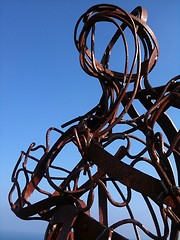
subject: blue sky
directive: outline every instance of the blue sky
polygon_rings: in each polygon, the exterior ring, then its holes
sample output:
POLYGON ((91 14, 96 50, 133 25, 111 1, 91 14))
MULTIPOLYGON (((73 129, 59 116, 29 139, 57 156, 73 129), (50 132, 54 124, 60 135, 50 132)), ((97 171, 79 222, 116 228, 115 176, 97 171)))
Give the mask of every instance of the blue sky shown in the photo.
POLYGON ((100 88, 97 80, 84 73, 79 64, 79 57, 73 41, 73 33, 76 22, 81 15, 91 6, 99 3, 111 3, 119 6, 129 12, 133 10, 136 6, 140 5, 148 10, 148 24, 154 32, 160 45, 160 55, 157 65, 150 76, 152 85, 157 86, 167 82, 174 76, 179 74, 180 38, 180 30, 179 26, 180 18, 179 12, 180 6, 180 0, 125 0, 110 0, 106 1, 96 0, 68 0, 64 1, 58 0, 0 0, 0 117, 0 161, 1 165, 0 170, 0 211, 1 215, 0 224, 0 232, 5 231, 14 233, 23 232, 31 232, 32 228, 35 233, 43 234, 47 223, 33 221, 29 222, 23 221, 17 218, 11 211, 7 199, 7 197, 11 184, 10 180, 12 171, 19 156, 21 150, 26 150, 30 143, 34 141, 38 144, 44 144, 46 130, 52 126, 59 128, 65 122, 77 116, 82 115, 98 103, 100 95, 100 88))

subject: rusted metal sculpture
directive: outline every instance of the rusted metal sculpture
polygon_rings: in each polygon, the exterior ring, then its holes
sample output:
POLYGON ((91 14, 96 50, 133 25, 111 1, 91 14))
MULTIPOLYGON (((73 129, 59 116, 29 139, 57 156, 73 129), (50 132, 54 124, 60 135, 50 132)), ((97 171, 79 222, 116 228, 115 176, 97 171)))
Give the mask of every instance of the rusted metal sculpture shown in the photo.
POLYGON ((50 128, 47 132, 45 146, 36 146, 33 142, 26 152, 22 152, 12 175, 13 186, 9 195, 9 201, 13 212, 19 217, 26 220, 31 219, 47 220, 49 224, 44 239, 57 239, 61 240, 68 239, 83 240, 128 239, 128 235, 122 230, 125 225, 136 239, 144 239, 141 235, 154 239, 178 239, 180 224, 180 192, 178 187, 180 182, 179 133, 168 115, 169 109, 175 110, 179 108, 180 95, 179 90, 179 76, 174 77, 166 85, 153 88, 149 82, 148 75, 155 65, 157 60, 159 51, 158 44, 153 32, 146 23, 147 13, 143 8, 138 7, 129 14, 121 8, 113 5, 104 4, 92 7, 80 17, 75 28, 74 40, 80 55, 80 63, 86 73, 98 79, 102 88, 102 95, 98 104, 86 114, 66 123, 62 127, 72 126, 64 132, 55 128, 50 128), (107 44, 100 60, 97 52, 96 37, 98 24, 107 24, 112 25, 115 30, 107 44), (112 69, 111 55, 115 51, 121 62, 116 70, 112 69), (142 213, 136 217, 143 203, 149 213, 148 217, 142 213), (76 154, 73 150, 68 156, 63 152, 71 147, 78 150, 76 154), (51 144, 50 139, 54 132, 58 138, 51 144), (32 193, 38 193, 42 197, 34 200, 32 193), (123 46, 122 51, 117 52, 117 46, 123 46), (153 227, 149 227, 149 219, 151 219, 153 227), (95 204, 98 209, 92 210, 95 204))

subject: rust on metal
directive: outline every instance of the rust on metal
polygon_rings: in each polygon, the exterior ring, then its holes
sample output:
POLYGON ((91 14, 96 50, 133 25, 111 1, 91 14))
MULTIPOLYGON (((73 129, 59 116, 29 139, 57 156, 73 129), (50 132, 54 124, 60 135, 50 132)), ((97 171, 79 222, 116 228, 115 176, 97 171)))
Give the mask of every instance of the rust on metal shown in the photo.
POLYGON ((117 6, 106 4, 101 4, 90 7, 79 19, 75 27, 74 38, 75 44, 79 53, 81 67, 89 75, 98 79, 102 90, 102 95, 98 104, 87 113, 62 125, 62 128, 69 127, 65 132, 56 128, 49 128, 46 134, 46 144, 37 146, 32 142, 27 151, 21 153, 12 175, 13 185, 9 194, 9 202, 12 210, 19 218, 27 220, 32 219, 46 220, 48 225, 45 235, 45 240, 95 240, 116 240, 133 238, 134 239, 178 239, 180 227, 180 156, 179 143, 180 134, 169 115, 170 111, 177 111, 180 106, 180 87, 179 83, 180 75, 173 77, 168 83, 154 88, 149 81, 149 74, 155 66, 159 55, 159 48, 157 40, 152 30, 147 24, 147 12, 142 7, 138 7, 129 13, 117 6), (106 41, 103 51, 97 52, 103 43, 98 44, 98 30, 102 36, 104 26, 107 31, 110 27, 113 31, 102 40, 106 41), (62 152, 70 146, 77 150, 79 157, 76 158, 74 152, 66 159, 62 152), (57 138, 52 144, 50 140, 53 134, 57 134, 57 138), (122 229, 126 225, 126 232, 122 229), (113 60, 114 53, 117 57, 113 60))

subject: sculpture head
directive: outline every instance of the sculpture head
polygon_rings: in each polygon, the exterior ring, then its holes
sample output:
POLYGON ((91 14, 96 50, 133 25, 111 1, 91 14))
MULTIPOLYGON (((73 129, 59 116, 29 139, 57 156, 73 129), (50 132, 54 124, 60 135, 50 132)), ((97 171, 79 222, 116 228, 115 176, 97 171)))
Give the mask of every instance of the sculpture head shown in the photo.
POLYGON ((117 6, 106 4, 101 4, 92 7, 85 12, 79 19, 76 25, 74 36, 75 43, 80 55, 80 62, 84 71, 93 77, 109 79, 118 79, 118 81, 125 83, 136 81, 140 78, 149 73, 153 68, 155 66, 159 50, 157 41, 152 31, 146 23, 147 17, 147 11, 141 7, 136 8, 129 14, 125 11, 117 6), (116 71, 111 64, 114 64, 112 56, 114 53, 117 64, 116 71), (108 32, 109 41, 105 47, 104 45, 104 53, 101 48, 103 44, 107 39, 108 32), (98 27, 101 23, 104 29, 98 27), (99 34, 100 39, 98 39, 98 30, 99 34), (99 43, 95 44, 97 40, 99 43), (101 59, 99 61, 100 55, 101 59))

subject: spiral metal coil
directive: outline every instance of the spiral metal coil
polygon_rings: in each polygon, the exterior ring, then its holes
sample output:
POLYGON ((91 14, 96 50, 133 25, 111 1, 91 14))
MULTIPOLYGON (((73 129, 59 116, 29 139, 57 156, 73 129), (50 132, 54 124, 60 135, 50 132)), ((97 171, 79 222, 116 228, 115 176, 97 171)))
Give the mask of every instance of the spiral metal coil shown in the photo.
POLYGON ((62 125, 62 128, 70 126, 65 132, 56 128, 50 128, 46 134, 46 144, 37 146, 33 142, 26 152, 22 152, 12 174, 13 185, 9 194, 9 201, 13 212, 21 219, 39 219, 49 222, 45 235, 45 239, 73 239, 78 240, 127 239, 130 231, 136 240, 149 237, 149 239, 178 239, 180 227, 180 194, 179 185, 180 181, 179 140, 180 135, 169 115, 169 110, 178 110, 180 105, 179 83, 180 75, 173 78, 166 84, 155 88, 150 84, 148 75, 157 62, 159 51, 158 43, 153 32, 146 23, 147 19, 147 11, 141 7, 135 8, 130 14, 116 6, 108 4, 101 4, 89 8, 79 19, 75 27, 74 39, 79 55, 80 63, 84 71, 91 76, 97 78, 102 88, 102 95, 98 104, 84 115, 76 118, 62 125), (102 47, 102 43, 98 44, 98 29, 102 36, 109 29, 113 29, 105 40, 106 44, 103 51, 98 52, 98 47, 102 47), (116 68, 113 68, 113 56, 120 60, 116 68), (106 31, 101 31, 104 26, 106 31))

